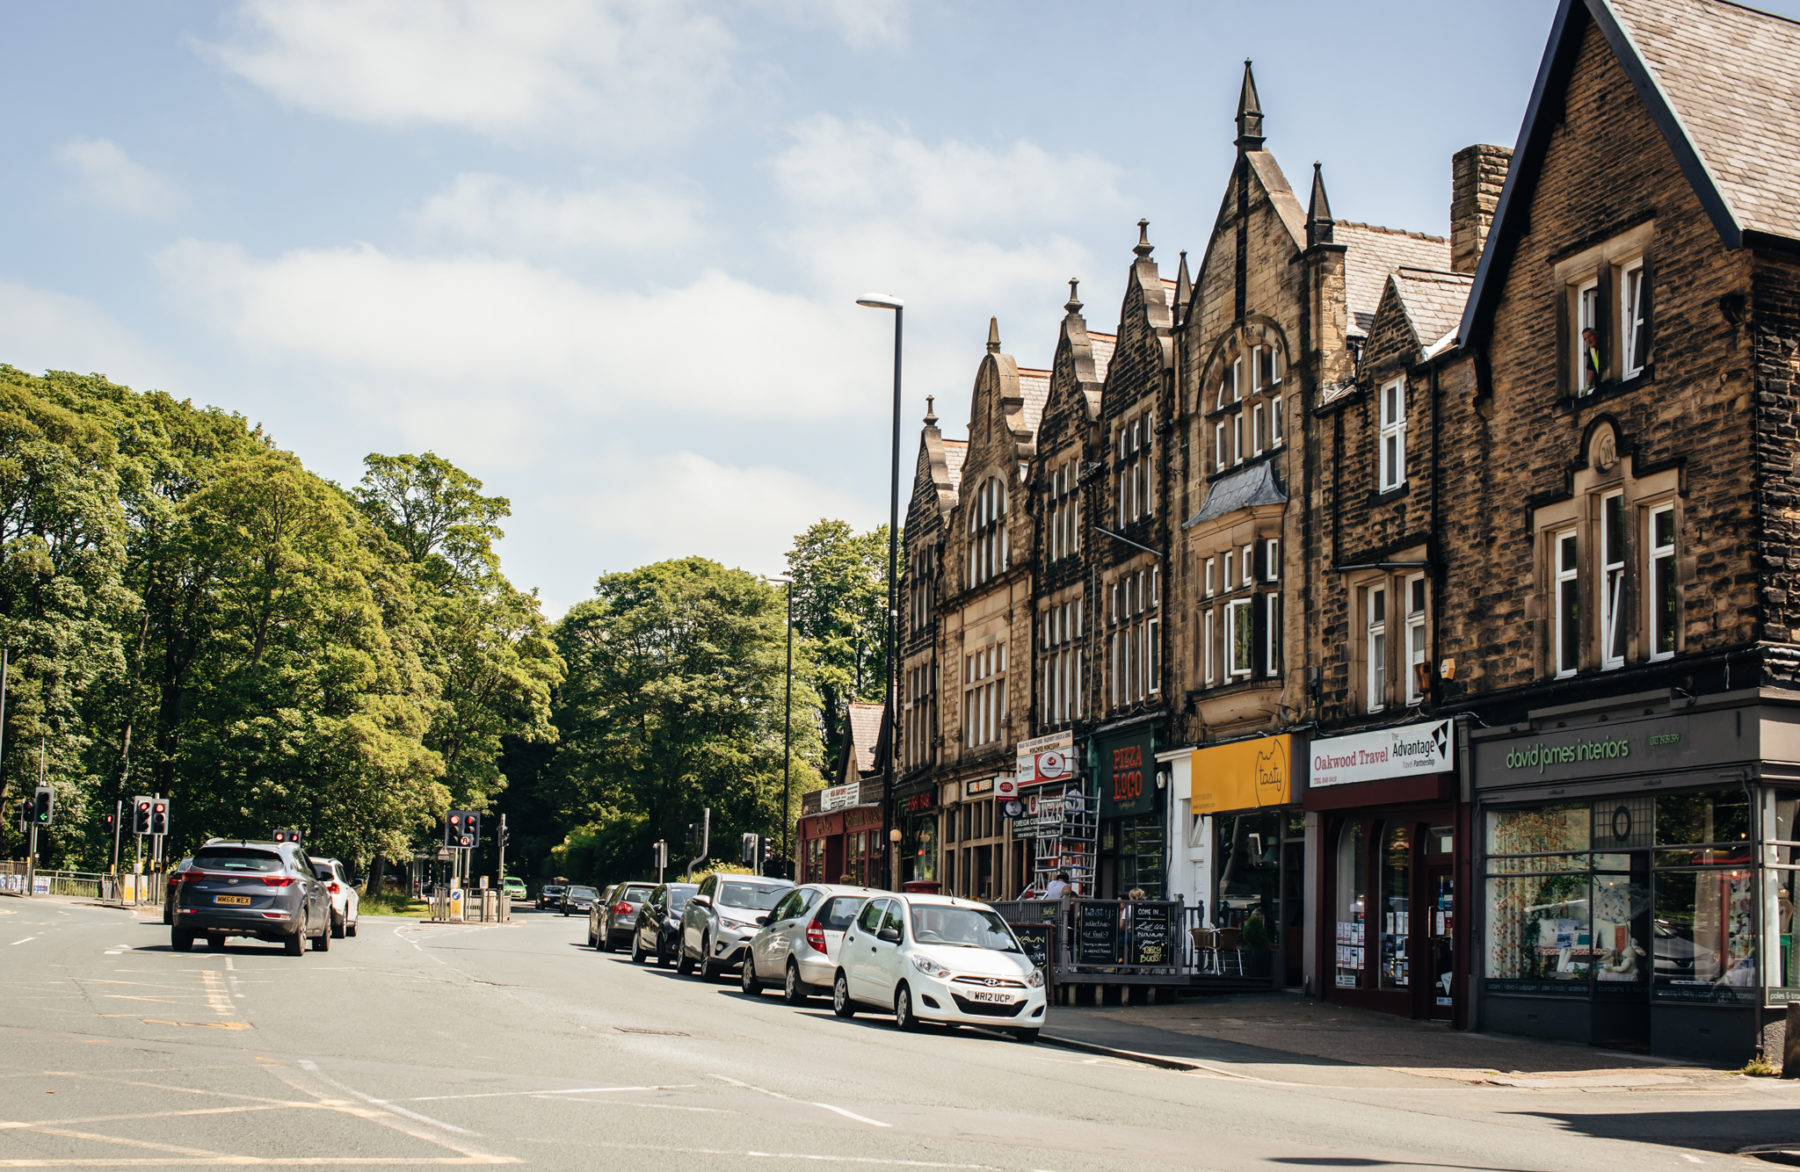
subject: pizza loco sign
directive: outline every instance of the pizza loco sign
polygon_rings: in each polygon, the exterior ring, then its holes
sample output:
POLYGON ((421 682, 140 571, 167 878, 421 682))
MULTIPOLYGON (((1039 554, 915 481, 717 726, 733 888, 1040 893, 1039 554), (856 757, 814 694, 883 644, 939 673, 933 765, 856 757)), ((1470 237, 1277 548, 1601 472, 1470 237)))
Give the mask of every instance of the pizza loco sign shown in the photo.
POLYGON ((1106 818, 1141 815, 1154 809, 1154 753, 1150 731, 1145 731, 1131 738, 1103 742, 1100 755, 1101 817, 1106 818))
POLYGON ((1454 768, 1454 739, 1450 720, 1441 720, 1316 741, 1311 746, 1310 784, 1313 788, 1448 772, 1454 768))

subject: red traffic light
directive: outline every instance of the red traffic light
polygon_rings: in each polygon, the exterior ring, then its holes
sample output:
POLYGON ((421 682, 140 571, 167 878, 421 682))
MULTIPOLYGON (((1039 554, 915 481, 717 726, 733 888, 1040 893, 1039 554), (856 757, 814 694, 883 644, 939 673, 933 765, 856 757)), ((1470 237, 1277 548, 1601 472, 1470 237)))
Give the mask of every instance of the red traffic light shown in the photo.
POLYGON ((154 806, 154 813, 161 814, 166 812, 166 805, 162 803, 156 803, 154 806))

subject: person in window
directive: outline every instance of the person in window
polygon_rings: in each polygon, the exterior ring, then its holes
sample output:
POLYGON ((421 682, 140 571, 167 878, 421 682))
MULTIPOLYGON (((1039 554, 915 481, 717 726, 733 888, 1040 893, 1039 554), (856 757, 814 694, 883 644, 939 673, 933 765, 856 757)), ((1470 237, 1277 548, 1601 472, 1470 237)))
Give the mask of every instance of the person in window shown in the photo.
POLYGON ((1602 363, 1596 331, 1591 327, 1584 327, 1581 333, 1582 343, 1582 393, 1591 392, 1597 387, 1600 380, 1602 363))

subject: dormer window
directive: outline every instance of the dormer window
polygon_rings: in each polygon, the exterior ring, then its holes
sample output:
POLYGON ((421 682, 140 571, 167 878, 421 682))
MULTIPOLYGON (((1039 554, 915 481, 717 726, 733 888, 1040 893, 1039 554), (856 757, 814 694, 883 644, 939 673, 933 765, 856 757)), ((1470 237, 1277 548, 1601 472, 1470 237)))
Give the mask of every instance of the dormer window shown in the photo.
POLYGON ((1572 398, 1583 399, 1610 386, 1643 377, 1649 368, 1653 341, 1652 278, 1649 254, 1655 224, 1642 224, 1556 264, 1555 272, 1564 302, 1559 311, 1564 323, 1562 393, 1572 398))

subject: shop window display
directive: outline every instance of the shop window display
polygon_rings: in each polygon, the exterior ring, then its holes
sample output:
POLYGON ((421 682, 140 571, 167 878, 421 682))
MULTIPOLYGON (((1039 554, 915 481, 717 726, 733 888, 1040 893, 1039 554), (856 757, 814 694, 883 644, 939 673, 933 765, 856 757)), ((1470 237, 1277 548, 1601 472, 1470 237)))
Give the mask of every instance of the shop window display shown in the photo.
POLYGON ((1388 827, 1383 839, 1381 868, 1382 907, 1380 987, 1387 989, 1406 989, 1410 987, 1410 958, 1408 944, 1410 937, 1411 832, 1403 824, 1388 827))
POLYGON ((1276 908, 1279 891, 1283 810, 1266 810, 1250 813, 1218 817, 1219 903, 1217 924, 1223 927, 1241 927, 1251 914, 1260 914, 1267 926, 1279 924, 1276 908))
POLYGON ((1336 984, 1340 987, 1356 988, 1362 984, 1364 937, 1365 884, 1367 857, 1364 825, 1359 819, 1346 822, 1340 833, 1337 852, 1336 901, 1335 912, 1336 984))

